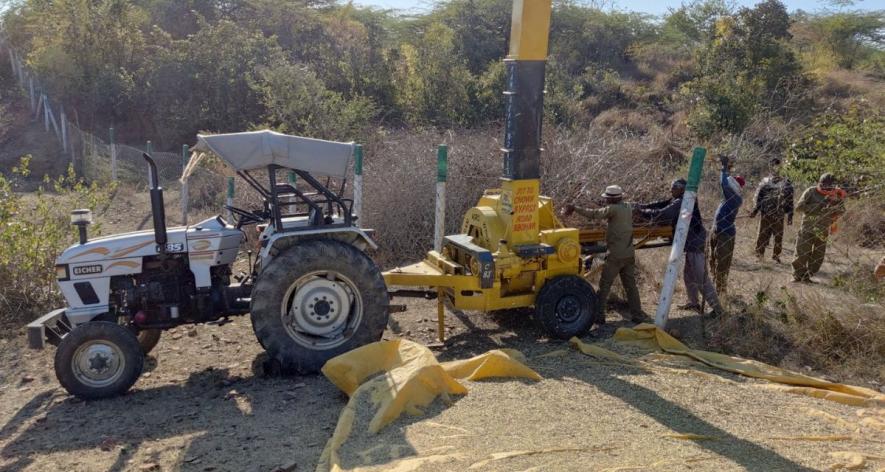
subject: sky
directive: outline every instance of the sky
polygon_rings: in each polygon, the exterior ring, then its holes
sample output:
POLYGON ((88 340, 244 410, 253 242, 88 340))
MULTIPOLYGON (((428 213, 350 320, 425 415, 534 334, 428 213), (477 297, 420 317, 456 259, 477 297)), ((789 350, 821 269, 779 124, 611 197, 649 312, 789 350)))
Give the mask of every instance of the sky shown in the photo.
MULTIPOLYGON (((683 0, 661 0, 657 1, 641 0, 605 0, 597 3, 608 5, 614 3, 615 8, 622 10, 643 12, 656 15, 660 15, 667 12, 668 8, 681 6, 683 0)), ((354 0, 354 3, 362 5, 404 10, 408 12, 419 12, 428 10, 432 5, 432 0, 354 0)), ((782 0, 791 12, 800 9, 810 12, 820 10, 829 6, 829 2, 818 0, 782 0)), ((853 9, 876 10, 885 9, 885 0, 864 0, 855 3, 853 9)), ((738 6, 752 6, 760 0, 734 0, 738 6)))

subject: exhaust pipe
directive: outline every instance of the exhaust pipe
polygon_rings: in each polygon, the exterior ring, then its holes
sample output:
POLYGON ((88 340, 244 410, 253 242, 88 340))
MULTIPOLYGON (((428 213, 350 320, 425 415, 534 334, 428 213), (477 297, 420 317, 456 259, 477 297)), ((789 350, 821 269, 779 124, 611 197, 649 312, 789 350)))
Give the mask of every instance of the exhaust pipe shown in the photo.
POLYGON ((155 237, 155 241, 158 247, 158 252, 166 253, 167 234, 165 220, 165 213, 163 191, 159 185, 157 167, 154 161, 148 153, 143 153, 143 157, 148 163, 150 170, 150 194, 152 215, 155 237))

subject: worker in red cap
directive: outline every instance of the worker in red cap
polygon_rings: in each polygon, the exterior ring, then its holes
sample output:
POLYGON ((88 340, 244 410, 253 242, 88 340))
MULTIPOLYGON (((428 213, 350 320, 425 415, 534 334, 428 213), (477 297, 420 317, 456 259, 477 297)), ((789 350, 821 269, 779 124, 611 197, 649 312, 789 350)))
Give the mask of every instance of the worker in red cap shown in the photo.
POLYGON ((725 155, 719 155, 721 164, 720 183, 722 199, 715 213, 715 221, 710 242, 711 254, 709 262, 717 293, 721 299, 725 296, 727 289, 727 280, 734 252, 736 233, 735 221, 740 207, 743 203, 742 192, 745 182, 742 176, 729 176, 733 159, 725 155))

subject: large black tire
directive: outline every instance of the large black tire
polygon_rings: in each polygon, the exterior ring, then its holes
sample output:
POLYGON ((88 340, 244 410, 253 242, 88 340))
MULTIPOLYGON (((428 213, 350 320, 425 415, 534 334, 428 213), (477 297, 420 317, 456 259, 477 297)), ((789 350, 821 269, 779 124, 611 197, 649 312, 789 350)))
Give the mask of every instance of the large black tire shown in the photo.
MULTIPOLYGON (((305 374, 318 372, 329 359, 363 345, 380 340, 389 318, 389 303, 386 285, 378 267, 366 254, 351 245, 331 239, 315 239, 300 242, 280 252, 262 270, 256 281, 251 297, 251 319, 256 337, 271 359, 277 361, 285 372, 305 374), (333 314, 335 310, 326 303, 323 310, 328 320, 330 315, 339 318, 331 324, 341 326, 340 335, 335 332, 320 337, 309 333, 296 320, 295 310, 299 289, 310 286, 306 283, 327 283, 325 279, 331 280, 340 287, 347 287, 349 309, 333 314)), ((309 329, 327 329, 311 317, 309 329)), ((310 312, 310 316, 323 316, 316 313, 310 312)))
POLYGON ((61 385, 71 394, 84 399, 99 399, 115 396, 126 392, 138 379, 144 369, 144 354, 136 336, 131 330, 112 322, 92 321, 76 327, 62 339, 56 352, 54 362, 56 375, 61 385))
POLYGON ((156 346, 160 339, 162 331, 159 329, 144 329, 137 332, 137 338, 144 354, 146 355, 152 351, 156 346))
POLYGON ((543 331, 553 338, 566 339, 585 334, 592 326, 597 308, 596 297, 593 287, 581 276, 560 276, 548 281, 542 288, 536 299, 535 308, 535 318, 543 331))

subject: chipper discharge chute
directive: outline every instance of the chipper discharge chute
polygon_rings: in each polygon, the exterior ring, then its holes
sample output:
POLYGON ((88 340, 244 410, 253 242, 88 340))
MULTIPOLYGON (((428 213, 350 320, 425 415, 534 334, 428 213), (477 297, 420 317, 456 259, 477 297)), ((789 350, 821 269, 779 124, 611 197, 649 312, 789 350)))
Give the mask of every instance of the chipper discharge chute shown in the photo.
MULTIPOLYGON (((384 278, 391 292, 404 294, 429 293, 440 297, 440 320, 443 312, 442 303, 445 298, 457 309, 487 311, 534 306, 536 319, 549 336, 565 339, 585 333, 591 326, 596 315, 596 298, 593 287, 581 275, 584 264, 583 254, 603 251, 604 230, 568 228, 556 216, 552 199, 540 195, 540 167, 544 85, 551 7, 550 0, 514 0, 509 53, 505 60, 506 78, 506 109, 501 188, 486 190, 476 206, 468 210, 464 217, 460 234, 445 236, 441 251, 430 251, 422 262, 384 272, 384 278)), ((670 233, 670 229, 637 228, 636 237, 641 246, 670 233)))

